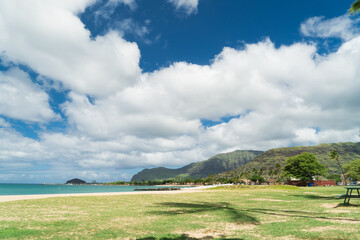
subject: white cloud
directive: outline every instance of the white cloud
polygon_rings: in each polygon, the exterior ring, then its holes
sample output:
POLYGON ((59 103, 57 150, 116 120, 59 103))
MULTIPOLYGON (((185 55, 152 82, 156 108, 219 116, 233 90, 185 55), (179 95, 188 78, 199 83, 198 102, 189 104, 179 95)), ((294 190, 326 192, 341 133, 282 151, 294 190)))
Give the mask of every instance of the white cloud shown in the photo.
MULTIPOLYGON (((149 73, 142 73, 139 64, 140 53, 137 44, 126 42, 115 30, 93 40, 77 15, 94 1, 39 1, 31 0, 24 2, 12 0, 0 2, 0 49, 9 61, 26 64, 39 73, 42 82, 48 83, 48 78, 69 90, 68 99, 61 107, 69 125, 64 133, 41 132, 38 140, 26 138, 9 127, 8 123, 0 117, 0 157, 0 167, 14 171, 39 165, 45 168, 34 175, 28 174, 27 179, 37 179, 40 174, 48 178, 54 173, 67 177, 71 174, 114 180, 127 169, 157 166, 181 166, 191 162, 203 160, 217 153, 237 149, 266 149, 294 144, 302 145, 342 141, 360 141, 358 134, 360 111, 359 83, 360 38, 340 31, 320 31, 321 20, 306 21, 303 26, 307 33, 322 32, 320 36, 340 36, 348 40, 335 52, 320 57, 314 44, 298 43, 277 48, 269 39, 258 43, 246 45, 244 49, 224 48, 209 65, 200 65, 184 62, 177 62, 168 67, 149 73), (202 118, 217 121, 225 116, 240 116, 225 123, 205 128, 201 123, 202 118)), ((0 74, 0 82, 4 87, 0 88, 0 109, 2 115, 27 121, 46 122, 55 117, 48 104, 49 96, 22 71, 14 69, 0 74)), ((182 1, 171 1, 181 7, 182 1)), ((13 178, 12 172, 3 178, 13 178)), ((192 6, 197 6, 198 2, 194 1, 192 6)))
POLYGON ((27 167, 35 165, 37 161, 41 162, 43 160, 47 158, 47 153, 43 151, 44 149, 42 145, 38 141, 28 138, 23 137, 22 135, 15 131, 10 128, 0 128, 0 139, 1 143, 0 150, 0 169, 5 167, 9 170, 14 170, 21 167, 27 167))
MULTIPOLYGON (((195 134, 201 126, 199 119, 186 119, 179 115, 173 116, 169 113, 163 112, 151 112, 157 106, 150 106, 150 108, 139 112, 134 109, 126 109, 132 107, 126 98, 125 99, 121 96, 117 99, 107 99, 97 101, 94 105, 90 103, 86 97, 73 94, 69 94, 73 101, 64 104, 64 110, 69 120, 78 131, 94 138, 111 138, 118 135, 127 134, 148 138, 149 137, 167 137, 176 136, 180 134, 195 134)), ((147 104, 158 104, 153 101, 147 104)), ((171 108, 160 110, 165 111, 171 108)))
POLYGON ((188 15, 195 14, 197 13, 199 0, 168 0, 168 2, 172 3, 175 7, 177 11, 182 10, 188 15))
POLYGON ((1 118, 0 119, 0 127, 10 127, 11 126, 5 119, 1 118))
POLYGON ((6 72, 0 72, 0 113, 1 115, 20 120, 44 123, 57 118, 56 114, 51 109, 49 103, 49 96, 36 84, 31 81, 29 76, 24 72, 16 68, 13 68, 6 72))
POLYGON ((109 0, 94 13, 97 20, 98 22, 99 18, 101 18, 110 19, 116 10, 118 6, 123 4, 127 6, 132 10, 135 10, 137 7, 136 0, 109 0))
POLYGON ((118 6, 119 4, 123 4, 128 6, 129 8, 133 10, 137 8, 136 0, 109 0, 107 4, 106 5, 110 7, 114 7, 113 8, 118 6))
MULTIPOLYGON (((327 56, 317 57, 315 46, 302 43, 276 48, 270 40, 248 45, 242 50, 226 48, 216 57, 211 65, 202 66, 181 62, 151 73, 143 74, 140 81, 133 86, 106 97, 96 98, 91 101, 85 95, 73 92, 69 93, 69 100, 62 106, 72 128, 66 133, 42 133, 37 143, 41 148, 39 159, 51 162, 51 171, 80 173, 88 174, 96 178, 110 179, 111 173, 125 169, 158 166, 180 166, 196 161, 203 160, 217 153, 237 149, 256 149, 263 150, 295 144, 302 145, 342 141, 359 141, 358 132, 359 107, 357 103, 359 86, 357 82, 360 42, 360 38, 356 38, 343 44, 338 51, 327 56), (227 122, 208 128, 202 128, 200 120, 205 119, 217 120, 226 115, 241 115, 227 122)), ((11 156, 17 159, 27 153, 18 153, 14 151, 11 156)), ((14 160, 20 165, 32 163, 14 160)))
POLYGON ((140 39, 145 40, 146 40, 145 37, 149 32, 149 30, 147 26, 143 25, 141 25, 133 20, 129 18, 130 19, 125 19, 114 23, 114 28, 119 31, 123 34, 129 33, 133 34, 140 39))
POLYGON ((358 120, 360 116, 357 102, 359 86, 357 82, 358 71, 356 64, 360 60, 356 49, 360 49, 359 37, 344 44, 337 52, 321 58, 316 55, 316 48, 312 45, 301 43, 275 48, 270 40, 246 46, 244 50, 225 48, 215 59, 211 65, 201 66, 182 62, 154 72, 143 75, 140 82, 114 95, 90 103, 86 96, 70 94, 71 100, 64 105, 64 111, 75 130, 93 139, 101 139, 105 141, 112 139, 127 139, 123 144, 124 148, 119 152, 136 152, 136 160, 147 166, 169 162, 189 163, 183 156, 194 149, 204 158, 227 149, 266 149, 284 146, 295 143, 302 145, 343 140, 350 136, 352 140, 356 140, 358 120), (200 119, 218 120, 225 115, 241 115, 227 123, 204 129, 201 125, 200 119), (168 142, 166 146, 143 144, 144 141, 155 142, 160 138, 162 143, 168 142), (347 137, 342 138, 337 135, 327 133, 332 130, 347 137), (307 134, 313 132, 315 127, 321 129, 315 135, 307 134))
POLYGON ((350 129, 345 131, 333 130, 331 129, 323 131, 317 132, 316 129, 310 128, 306 128, 302 129, 298 129, 296 132, 296 137, 294 140, 295 143, 301 145, 306 145, 310 143, 314 144, 318 144, 326 142, 345 142, 352 141, 354 142, 359 141, 358 130, 358 128, 350 129))
POLYGON ((111 94, 135 83, 139 76, 141 71, 138 64, 140 56, 139 50, 136 44, 127 42, 121 38, 117 32, 112 31, 103 36, 98 36, 95 40, 91 40, 90 33, 76 15, 94 1, 69 1, 57 0, 53 1, 31 0, 25 2, 17 0, 0 1, 0 48, 0 52, 4 52, 8 59, 16 63, 26 64, 36 71, 49 78, 62 82, 65 87, 81 93, 99 96, 111 94))
POLYGON ((303 23, 302 23, 300 28, 302 33, 304 36, 320 38, 340 38, 344 40, 349 40, 359 35, 360 31, 358 25, 360 18, 354 19, 346 15, 343 16, 337 17, 329 19, 325 19, 324 17, 313 17, 308 19, 303 23))

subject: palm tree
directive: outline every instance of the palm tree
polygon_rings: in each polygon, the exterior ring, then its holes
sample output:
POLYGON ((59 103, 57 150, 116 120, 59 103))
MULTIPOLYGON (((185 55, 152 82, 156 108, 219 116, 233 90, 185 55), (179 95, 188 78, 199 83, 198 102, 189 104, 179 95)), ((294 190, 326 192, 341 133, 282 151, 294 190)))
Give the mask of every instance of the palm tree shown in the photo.
POLYGON ((250 171, 247 171, 243 172, 243 175, 247 181, 246 182, 245 184, 248 185, 248 181, 250 173, 250 171))
POLYGON ((277 183, 279 181, 281 174, 281 165, 277 162, 275 165, 275 170, 273 170, 273 174, 277 176, 277 183))
POLYGON ((356 1, 352 3, 351 8, 349 10, 349 14, 355 14, 360 13, 360 0, 356 0, 356 1))
POLYGON ((343 184, 346 185, 346 181, 345 176, 343 169, 339 160, 339 156, 338 152, 334 149, 335 150, 331 150, 329 154, 329 157, 334 160, 336 160, 338 164, 340 169, 341 169, 342 174, 343 184))

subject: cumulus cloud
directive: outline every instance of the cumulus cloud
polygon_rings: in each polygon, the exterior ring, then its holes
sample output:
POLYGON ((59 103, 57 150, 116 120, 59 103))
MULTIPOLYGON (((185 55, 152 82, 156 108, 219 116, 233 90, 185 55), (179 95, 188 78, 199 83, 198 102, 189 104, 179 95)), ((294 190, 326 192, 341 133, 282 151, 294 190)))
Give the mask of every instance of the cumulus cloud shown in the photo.
POLYGON ((63 109, 71 124, 80 132, 96 139, 112 138, 119 135, 128 134, 146 138, 151 137, 167 137, 176 136, 180 134, 187 134, 194 133, 200 128, 201 124, 199 120, 187 120, 180 116, 172 116, 164 112, 152 113, 150 108, 146 111, 138 112, 135 110, 125 108, 132 106, 125 106, 129 103, 124 99, 108 99, 95 101, 95 104, 91 104, 86 96, 76 95, 72 93, 70 95, 72 101, 64 104, 63 109))
MULTIPOLYGON (((142 73, 139 64, 140 53, 136 44, 125 41, 118 32, 112 31, 93 40, 77 15, 95 1, 49 1, 31 0, 24 2, 13 0, 0 2, 0 50, 9 62, 26 64, 36 71, 46 83, 50 79, 69 91, 67 101, 60 107, 68 124, 65 132, 40 132, 38 140, 26 138, 11 128, 5 120, 0 117, 0 168, 12 170, 3 178, 13 178, 17 168, 21 170, 42 167, 35 175, 29 170, 27 179, 34 179, 40 174, 50 179, 53 172, 67 177, 72 173, 97 179, 116 180, 121 176, 130 178, 127 169, 160 166, 180 166, 205 159, 217 153, 240 149, 266 150, 275 147, 343 141, 359 141, 358 131, 360 115, 359 90, 360 37, 333 30, 319 30, 323 20, 308 20, 303 24, 304 34, 322 33, 316 36, 340 36, 345 40, 338 50, 327 55, 318 56, 316 45, 302 42, 278 47, 269 39, 237 49, 226 47, 207 65, 199 65, 186 62, 177 62, 167 67, 148 73, 142 73), (229 121, 210 127, 203 127, 202 120, 218 121, 225 116, 238 116, 229 121)), ((0 74, 0 114, 9 117, 29 121, 44 123, 56 117, 49 106, 49 96, 22 71, 17 68, 0 74)), ((187 1, 170 1, 176 6, 183 7, 187 1)), ((193 1, 191 6, 197 6, 198 1, 193 1)), ((47 88, 55 87, 51 83, 47 88)))
POLYGON ((31 166, 35 166, 37 162, 41 162, 45 159, 47 159, 47 153, 43 151, 44 147, 37 141, 29 138, 23 137, 21 134, 10 128, 0 128, 0 139, 1 143, 0 152, 0 169, 9 171, 18 169, 19 170, 26 168, 30 168, 31 166))
MULTIPOLYGON (((180 166, 196 161, 203 160, 217 153, 240 149, 255 149, 264 150, 275 147, 287 146, 291 144, 302 145, 342 141, 359 141, 358 130, 358 120, 360 116, 357 93, 360 87, 357 82, 360 42, 360 38, 355 38, 341 45, 337 52, 318 58, 315 45, 300 43, 276 48, 270 40, 248 45, 240 50, 225 48, 215 58, 211 65, 203 66, 181 62, 151 73, 143 74, 136 84, 108 96, 90 100, 86 95, 74 92, 69 92, 69 100, 61 106, 72 128, 66 133, 44 133, 40 135, 40 140, 35 143, 42 148, 43 158, 51 162, 51 168, 60 171, 72 171, 110 179, 111 173, 125 169, 160 166, 180 166), (201 123, 201 119, 217 120, 226 115, 239 115, 228 122, 205 128, 201 123)), ((12 156, 24 154, 14 152, 12 156)))
POLYGON ((356 50, 360 48, 360 38, 356 38, 344 44, 337 52, 324 57, 317 57, 315 45, 300 43, 276 48, 270 40, 248 45, 242 50, 226 48, 217 56, 211 65, 203 66, 181 62, 151 73, 143 74, 140 82, 114 95, 91 102, 83 95, 70 94, 71 100, 64 104, 64 111, 75 130, 93 139, 102 139, 106 141, 119 137, 136 141, 127 141, 123 145, 131 147, 124 152, 137 152, 136 159, 143 164, 158 164, 163 163, 176 161, 177 157, 185 164, 189 160, 182 155, 197 148, 197 156, 210 156, 216 153, 232 149, 266 149, 294 144, 303 145, 339 141, 346 139, 358 140, 356 128, 358 124, 359 112, 357 91, 360 87, 356 80, 359 73, 356 64, 360 60, 356 50), (205 129, 201 124, 201 119, 209 119, 215 121, 226 115, 240 115, 230 121, 205 129), (159 138, 168 145, 146 145, 143 141, 157 142, 159 138), (340 137, 340 134, 328 134, 332 131, 339 133, 343 132, 345 137, 340 137))
POLYGON ((148 74, 144 74, 141 82, 114 95, 91 103, 86 96, 70 94, 72 100, 64 105, 64 110, 69 119, 74 123, 78 130, 84 133, 93 133, 93 136, 103 137, 125 133, 145 137, 164 136, 169 137, 184 134, 196 135, 201 127, 200 119, 206 119, 217 120, 226 115, 241 115, 253 109, 267 109, 274 105, 280 105, 285 101, 293 98, 285 81, 291 81, 287 79, 290 72, 297 74, 298 79, 303 73, 298 67, 299 62, 306 68, 314 67, 313 57, 315 49, 313 46, 302 44, 276 49, 271 42, 267 40, 258 44, 248 45, 247 49, 242 51, 226 48, 218 55, 212 65, 202 66, 185 63, 177 63, 167 68, 148 74), (299 58, 291 58, 295 55, 299 58))
MULTIPOLYGON (((49 96, 36 84, 31 81, 29 75, 16 67, 5 72, 0 72, 0 113, 1 115, 20 120, 35 122, 44 123, 57 118, 58 117, 52 110, 49 104, 49 96)), ((0 120, 0 126, 6 123, 1 124, 0 120)))
POLYGON ((126 42, 115 30, 91 40, 90 33, 76 15, 95 1, 74 1, 64 0, 51 1, 31 0, 24 2, 15 0, 13 1, 0 1, 0 52, 4 52, 8 59, 16 63, 26 64, 36 71, 49 78, 62 82, 65 87, 81 93, 97 96, 104 96, 115 92, 135 83, 141 72, 139 65, 140 53, 136 43, 126 42))
POLYGON ((303 35, 305 36, 319 38, 339 38, 345 40, 349 40, 359 35, 360 31, 358 25, 360 18, 354 19, 349 16, 345 15, 343 16, 337 17, 329 19, 325 19, 324 17, 313 17, 308 19, 303 23, 301 25, 300 29, 303 35))
POLYGON ((171 3, 175 6, 176 10, 180 11, 184 11, 187 15, 195 14, 197 13, 199 0, 169 0, 167 1, 171 3))

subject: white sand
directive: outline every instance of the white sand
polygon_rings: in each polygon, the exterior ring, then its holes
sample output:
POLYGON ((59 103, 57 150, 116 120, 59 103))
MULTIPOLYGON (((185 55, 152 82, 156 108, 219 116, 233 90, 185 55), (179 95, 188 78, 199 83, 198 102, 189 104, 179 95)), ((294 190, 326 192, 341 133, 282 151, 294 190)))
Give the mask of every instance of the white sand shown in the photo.
POLYGON ((66 197, 93 196, 103 196, 124 195, 131 195, 152 194, 172 194, 187 193, 200 192, 199 188, 196 189, 192 188, 188 188, 184 189, 171 191, 145 191, 123 192, 119 192, 97 193, 87 193, 65 194, 50 194, 28 195, 8 195, 0 196, 0 202, 4 202, 22 200, 35 199, 39 199, 57 197, 66 197))

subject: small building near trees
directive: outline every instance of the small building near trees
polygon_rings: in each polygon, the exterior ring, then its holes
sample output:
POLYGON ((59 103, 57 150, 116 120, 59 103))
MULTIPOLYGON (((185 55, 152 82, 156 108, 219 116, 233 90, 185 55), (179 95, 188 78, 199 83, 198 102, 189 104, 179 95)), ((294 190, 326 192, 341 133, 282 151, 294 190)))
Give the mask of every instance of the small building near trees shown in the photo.
POLYGON ((286 182, 287 185, 300 186, 335 186, 336 184, 334 180, 316 180, 308 182, 306 182, 298 180, 291 180, 286 182))

